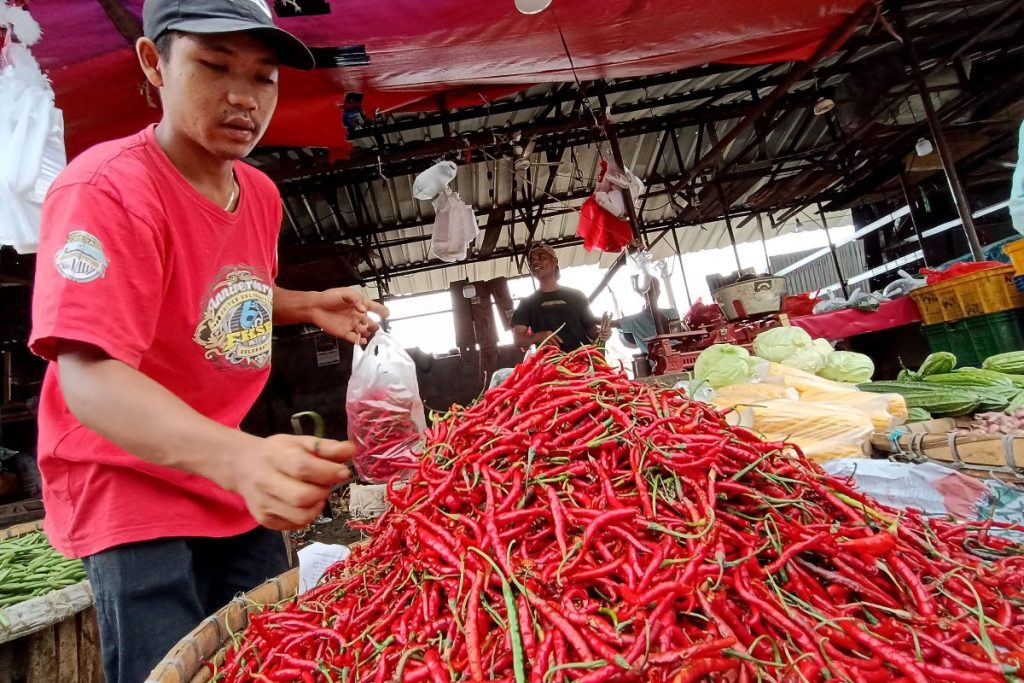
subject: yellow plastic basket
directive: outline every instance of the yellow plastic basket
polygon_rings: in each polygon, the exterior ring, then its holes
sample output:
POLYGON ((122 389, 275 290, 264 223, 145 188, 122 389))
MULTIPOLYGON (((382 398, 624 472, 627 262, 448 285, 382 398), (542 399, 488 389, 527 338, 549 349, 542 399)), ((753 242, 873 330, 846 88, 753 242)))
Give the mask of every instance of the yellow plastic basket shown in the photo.
POLYGON ((943 309, 938 297, 938 290, 942 285, 941 283, 936 285, 931 285, 920 288, 911 292, 911 296, 917 305, 924 324, 928 325, 940 323, 945 321, 943 309))
POLYGON ((960 301, 962 308, 967 316, 974 316, 1001 312, 1012 309, 1024 307, 1024 294, 1017 290, 1013 280, 1014 268, 1008 265, 979 272, 950 281, 960 301))
POLYGON ((1013 242, 1003 247, 1003 251, 1011 260, 1014 271, 1016 275, 1024 275, 1024 239, 1013 242))

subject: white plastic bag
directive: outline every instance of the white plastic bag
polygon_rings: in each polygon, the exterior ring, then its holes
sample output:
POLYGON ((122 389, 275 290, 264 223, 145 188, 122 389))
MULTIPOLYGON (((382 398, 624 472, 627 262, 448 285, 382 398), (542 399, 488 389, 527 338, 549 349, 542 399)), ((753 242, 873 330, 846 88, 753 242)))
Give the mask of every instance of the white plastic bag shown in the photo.
POLYGON ((354 350, 352 371, 348 386, 346 401, 349 439, 355 443, 360 451, 352 460, 360 479, 369 483, 383 483, 409 475, 416 466, 421 449, 421 434, 426 428, 423 404, 419 395, 415 364, 396 339, 383 332, 377 332, 364 350, 357 345, 354 350))
POLYGON ((593 195, 598 205, 619 219, 626 219, 627 213, 625 199, 622 190, 628 189, 634 202, 638 202, 640 197, 646 189, 644 183, 627 168, 624 172, 613 164, 608 163, 607 171, 598 184, 593 195))
POLYGON ((927 279, 922 277, 920 278, 915 278, 902 269, 898 271, 900 278, 892 282, 884 288, 882 294, 885 298, 892 299, 906 295, 915 290, 927 285, 927 279))
POLYGON ((432 200, 444 191, 457 174, 457 165, 451 161, 441 161, 418 175, 413 184, 413 196, 421 200, 432 200))
POLYGON ((458 194, 446 189, 432 201, 435 211, 432 238, 432 250, 436 257, 446 262, 454 262, 466 258, 468 245, 476 239, 479 233, 479 229, 473 209, 464 202, 458 194))
POLYGON ((52 88, 27 47, 39 39, 39 28, 26 11, 0 2, 0 26, 7 28, 20 42, 11 41, 10 34, 0 56, 0 150, 4 150, 0 157, 0 244, 11 245, 20 253, 33 253, 37 250, 42 202, 55 177, 66 166, 63 115, 55 106, 52 88))

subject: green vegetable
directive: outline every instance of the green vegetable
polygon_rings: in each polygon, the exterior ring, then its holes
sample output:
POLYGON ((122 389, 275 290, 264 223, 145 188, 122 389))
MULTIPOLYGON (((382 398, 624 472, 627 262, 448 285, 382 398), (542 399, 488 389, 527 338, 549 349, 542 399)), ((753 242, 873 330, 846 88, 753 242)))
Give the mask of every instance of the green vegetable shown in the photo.
POLYGON ((756 337, 753 346, 754 354, 759 357, 770 361, 782 363, 798 352, 810 349, 815 350, 820 356, 820 349, 814 349, 812 337, 804 330, 798 327, 778 327, 763 332, 756 337))
POLYGON ((958 386, 924 382, 911 382, 883 381, 858 384, 858 390, 875 393, 899 393, 906 400, 908 408, 921 408, 936 416, 956 416, 968 414, 975 411, 984 400, 983 396, 978 391, 958 386))
POLYGON ((0 541, 0 608, 7 607, 29 600, 83 581, 86 577, 82 560, 65 558, 51 547, 44 532, 36 531, 0 541))
POLYGON ((934 374, 924 377, 924 382, 970 387, 1014 387, 1013 383, 1004 374, 975 368, 963 368, 954 372, 948 373, 934 374))
POLYGON ((901 382, 920 381, 920 375, 917 373, 903 367, 898 374, 896 379, 901 382))
POLYGON ((1024 351, 1013 351, 992 356, 984 360, 982 364, 982 368, 1013 375, 1024 375, 1024 351))
POLYGON ((1004 411, 1008 413, 1013 413, 1024 408, 1024 391, 1020 391, 1010 402, 1004 411))
POLYGON ((916 407, 908 409, 908 414, 907 423, 923 422, 932 419, 931 414, 923 408, 916 407))
POLYGON ((813 346, 799 349, 780 363, 782 364, 791 367, 813 374, 817 373, 824 368, 828 357, 819 350, 813 346))
POLYGON ((918 370, 917 374, 923 377, 936 374, 948 373, 952 372, 956 365, 957 359, 954 354, 947 352, 938 352, 928 355, 918 370))
POLYGON ((870 381, 874 373, 875 368, 873 362, 868 356, 859 353, 843 351, 834 351, 828 356, 824 367, 817 373, 821 377, 835 381, 856 383, 870 381))
POLYGON ((753 378, 753 370, 751 365, 749 352, 744 348, 727 344, 716 344, 703 351, 698 357, 694 367, 694 378, 700 383, 705 383, 715 389, 735 384, 740 384, 748 382, 753 378))

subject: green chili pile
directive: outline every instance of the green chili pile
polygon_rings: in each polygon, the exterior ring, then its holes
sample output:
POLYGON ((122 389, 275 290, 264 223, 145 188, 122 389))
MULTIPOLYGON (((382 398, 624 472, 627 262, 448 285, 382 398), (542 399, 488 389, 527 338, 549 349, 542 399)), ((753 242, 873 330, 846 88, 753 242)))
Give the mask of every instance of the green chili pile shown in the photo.
MULTIPOLYGON (((75 584, 85 580, 86 574, 81 560, 64 558, 50 545, 45 534, 39 530, 0 541, 0 608, 11 606, 75 584)), ((6 620, 0 612, 0 625, 6 620)))
POLYGON ((389 487, 390 510, 370 529, 371 540, 329 571, 321 585, 294 601, 256 613, 213 671, 223 681, 392 682, 498 681, 543 683, 621 681, 841 681, 859 683, 890 681, 984 683, 1016 680, 1024 660, 1024 552, 994 523, 960 524, 887 508, 825 473, 790 445, 765 442, 749 431, 729 426, 722 414, 679 393, 631 381, 590 348, 565 356, 546 349, 527 360, 502 385, 486 392, 476 404, 435 418, 418 471, 403 487, 389 487))

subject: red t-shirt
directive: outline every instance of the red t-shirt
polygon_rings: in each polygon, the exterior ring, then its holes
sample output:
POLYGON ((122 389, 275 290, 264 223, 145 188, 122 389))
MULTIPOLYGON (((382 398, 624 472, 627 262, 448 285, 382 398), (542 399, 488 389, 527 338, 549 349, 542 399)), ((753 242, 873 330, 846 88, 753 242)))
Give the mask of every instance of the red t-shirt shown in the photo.
POLYGON ((241 198, 233 214, 201 195, 175 168, 156 142, 153 126, 133 136, 99 145, 78 156, 55 181, 44 204, 34 292, 31 350, 50 361, 40 399, 38 461, 44 484, 45 525, 51 542, 60 552, 80 558, 120 544, 173 536, 221 537, 243 533, 257 526, 241 498, 204 478, 150 463, 124 451, 78 422, 65 405, 58 379, 55 351, 59 338, 89 343, 160 383, 201 414, 236 429, 264 387, 270 370, 273 288, 281 207, 279 191, 264 174, 241 161, 234 165, 241 198))

